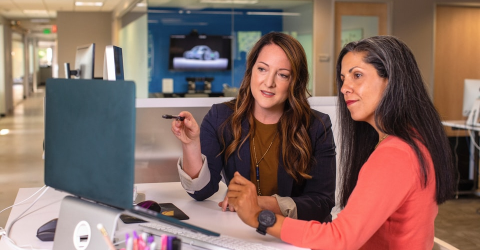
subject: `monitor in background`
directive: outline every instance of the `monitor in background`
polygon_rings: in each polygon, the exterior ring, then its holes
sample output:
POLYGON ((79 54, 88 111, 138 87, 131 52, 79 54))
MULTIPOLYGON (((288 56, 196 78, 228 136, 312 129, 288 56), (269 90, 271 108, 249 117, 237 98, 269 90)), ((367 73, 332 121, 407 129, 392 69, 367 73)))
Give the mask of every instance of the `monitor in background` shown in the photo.
POLYGON ((169 70, 176 71, 222 71, 231 69, 232 37, 228 36, 193 35, 170 35, 169 58, 169 70))
POLYGON ((94 79, 94 75, 95 43, 91 43, 93 44, 89 44, 77 47, 75 59, 75 68, 71 70, 70 63, 65 63, 64 68, 65 66, 65 74, 67 79, 73 78, 78 79, 94 79))
POLYGON ((123 63, 122 48, 115 46, 111 45, 107 45, 105 51, 104 62, 103 75, 103 79, 106 80, 124 80, 124 72, 123 63))
POLYGON ((467 123, 469 125, 479 125, 478 120, 480 109, 480 79, 464 79, 464 85, 463 108, 463 116, 468 116, 467 123))

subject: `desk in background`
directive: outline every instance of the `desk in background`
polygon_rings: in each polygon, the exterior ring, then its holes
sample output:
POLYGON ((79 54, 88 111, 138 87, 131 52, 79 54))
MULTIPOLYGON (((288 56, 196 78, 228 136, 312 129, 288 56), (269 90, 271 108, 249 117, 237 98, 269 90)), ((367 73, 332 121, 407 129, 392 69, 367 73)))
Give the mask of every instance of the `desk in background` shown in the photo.
MULTIPOLYGON (((471 191, 465 191, 459 192, 459 194, 466 193, 473 193, 477 195, 480 195, 478 188, 479 162, 479 158, 480 150, 474 146, 473 142, 470 147, 470 152, 474 153, 470 153, 469 169, 470 171, 469 177, 473 182, 473 187, 471 191)), ((466 120, 448 120, 446 121, 442 121, 442 124, 453 129, 457 129, 470 130, 474 132, 474 139, 476 144, 480 146, 479 141, 480 126, 474 126, 466 125, 466 120)))
MULTIPOLYGON (((282 249, 301 249, 285 243, 280 240, 269 235, 263 236, 255 232, 255 229, 248 226, 241 221, 235 212, 222 212, 218 206, 218 202, 222 201, 226 192, 226 185, 221 185, 219 191, 207 200, 199 202, 190 197, 184 190, 179 182, 170 182, 168 183, 142 184, 136 184, 138 193, 145 193, 145 200, 154 200, 160 203, 173 203, 191 218, 185 222, 216 232, 233 237, 252 242, 256 242, 282 249)), ((52 249, 54 242, 43 242, 36 238, 36 232, 38 228, 46 222, 54 218, 57 218, 60 210, 60 203, 67 193, 57 191, 49 189, 27 213, 18 221, 14 225, 11 230, 10 236, 19 246, 26 245, 30 245, 34 248, 52 249)), ((8 225, 29 206, 36 198, 32 198, 31 200, 13 208, 11 212, 6 225, 8 225)), ((15 203, 18 203, 31 195, 39 188, 23 188, 19 190, 15 203)), ((117 230, 120 239, 123 237, 126 225, 119 221, 119 230, 117 230)), ((0 249, 9 249, 5 242, 4 237, 0 241, 0 249)))

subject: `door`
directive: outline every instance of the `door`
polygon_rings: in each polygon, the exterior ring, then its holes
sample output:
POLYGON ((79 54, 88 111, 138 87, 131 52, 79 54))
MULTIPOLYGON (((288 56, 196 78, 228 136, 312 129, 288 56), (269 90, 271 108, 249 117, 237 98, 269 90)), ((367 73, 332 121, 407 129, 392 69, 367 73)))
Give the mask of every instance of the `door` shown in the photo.
MULTIPOLYGON (((347 2, 335 2, 335 67, 337 58, 341 50, 346 43, 377 35, 386 35, 388 32, 388 19, 387 21, 388 8, 386 3, 365 3, 357 2, 353 3, 347 2)), ((337 94, 337 89, 334 78, 334 94, 337 94)))

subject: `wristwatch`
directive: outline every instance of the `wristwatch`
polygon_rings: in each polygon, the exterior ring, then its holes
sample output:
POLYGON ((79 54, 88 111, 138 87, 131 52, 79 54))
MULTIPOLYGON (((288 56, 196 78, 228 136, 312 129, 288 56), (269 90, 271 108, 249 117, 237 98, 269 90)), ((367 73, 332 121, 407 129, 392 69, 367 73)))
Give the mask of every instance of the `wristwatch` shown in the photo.
POLYGON ((267 228, 273 226, 276 222, 276 218, 275 214, 271 211, 267 210, 262 210, 259 215, 258 218, 259 225, 256 231, 261 234, 265 236, 267 228))

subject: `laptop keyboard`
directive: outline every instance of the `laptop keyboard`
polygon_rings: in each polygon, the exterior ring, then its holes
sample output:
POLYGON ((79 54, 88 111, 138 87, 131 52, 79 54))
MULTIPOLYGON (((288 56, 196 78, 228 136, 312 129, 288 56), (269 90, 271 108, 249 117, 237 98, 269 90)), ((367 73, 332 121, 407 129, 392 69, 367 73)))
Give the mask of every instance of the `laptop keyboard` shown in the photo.
POLYGON ((186 244, 196 246, 202 248, 216 250, 223 250, 227 249, 240 250, 273 250, 278 248, 273 247, 264 245, 260 243, 249 242, 232 237, 224 235, 218 237, 214 236, 208 236, 204 234, 194 232, 189 230, 171 226, 167 224, 157 223, 142 223, 138 225, 149 230, 146 231, 153 234, 167 234, 176 236, 182 240, 182 244, 186 244))

